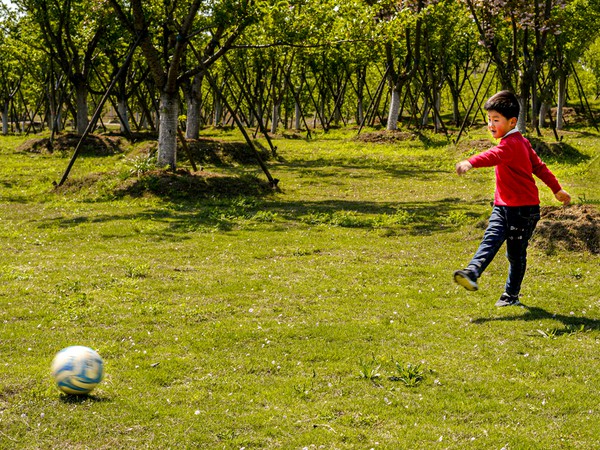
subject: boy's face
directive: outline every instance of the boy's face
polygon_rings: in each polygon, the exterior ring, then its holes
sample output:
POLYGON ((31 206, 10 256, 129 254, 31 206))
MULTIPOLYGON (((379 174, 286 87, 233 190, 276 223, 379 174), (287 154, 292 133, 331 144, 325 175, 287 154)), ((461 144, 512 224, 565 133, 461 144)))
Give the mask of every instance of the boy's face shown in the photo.
POLYGON ((507 133, 511 130, 515 128, 517 123, 517 118, 512 118, 508 119, 501 114, 492 110, 488 110, 488 128, 494 138, 498 139, 503 137, 507 133))

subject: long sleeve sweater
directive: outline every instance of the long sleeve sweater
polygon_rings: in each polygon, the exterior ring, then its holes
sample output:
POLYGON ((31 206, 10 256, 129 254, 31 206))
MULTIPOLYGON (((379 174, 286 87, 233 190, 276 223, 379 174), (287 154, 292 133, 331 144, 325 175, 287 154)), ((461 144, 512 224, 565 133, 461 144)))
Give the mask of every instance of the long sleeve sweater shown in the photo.
POLYGON ((513 132, 504 136, 498 145, 488 150, 467 159, 474 168, 487 167, 495 167, 496 184, 494 204, 500 206, 532 206, 540 203, 538 190, 533 175, 541 180, 555 193, 561 190, 561 186, 555 176, 534 151, 529 141, 518 132, 513 132))

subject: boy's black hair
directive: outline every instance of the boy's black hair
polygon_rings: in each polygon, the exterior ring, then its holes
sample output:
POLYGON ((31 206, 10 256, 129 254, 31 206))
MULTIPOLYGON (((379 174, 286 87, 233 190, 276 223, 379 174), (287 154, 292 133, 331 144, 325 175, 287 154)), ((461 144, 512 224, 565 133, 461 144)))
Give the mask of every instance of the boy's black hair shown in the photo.
POLYGON ((507 119, 513 118, 518 118, 520 110, 520 105, 516 96, 512 91, 504 90, 495 94, 487 100, 483 108, 487 111, 495 111, 499 113, 507 119))

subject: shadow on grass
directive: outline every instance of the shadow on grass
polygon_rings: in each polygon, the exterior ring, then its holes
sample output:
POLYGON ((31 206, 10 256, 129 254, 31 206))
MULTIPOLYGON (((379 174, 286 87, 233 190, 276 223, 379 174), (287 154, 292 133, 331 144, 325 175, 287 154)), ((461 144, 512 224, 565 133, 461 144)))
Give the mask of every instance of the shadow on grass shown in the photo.
POLYGON ((105 403, 113 401, 109 398, 86 394, 80 395, 66 394, 61 394, 60 399, 61 402, 67 404, 74 404, 95 403, 105 403))
POLYGON ((480 217, 476 213, 465 211, 465 205, 457 198, 448 198, 430 202, 377 202, 336 200, 285 202, 271 201, 255 197, 240 196, 235 198, 200 199, 195 202, 181 202, 168 209, 148 209, 135 213, 131 212, 88 216, 84 215, 48 218, 36 221, 38 229, 75 228, 88 224, 118 222, 130 222, 131 226, 120 226, 114 236, 103 234, 103 238, 112 237, 120 238, 138 233, 137 228, 143 227, 142 223, 146 221, 162 228, 158 234, 163 238, 182 239, 190 231, 213 228, 225 231, 230 231, 249 222, 270 222, 275 225, 303 224, 307 226, 317 226, 321 225, 348 228, 388 230, 415 235, 425 235, 450 232, 467 222, 472 222, 480 217))
POLYGON ((524 314, 516 314, 508 316, 487 318, 478 318, 472 322, 476 324, 482 324, 490 322, 517 321, 537 321, 545 319, 555 320, 562 323, 565 327, 565 330, 558 330, 555 334, 557 335, 569 333, 583 329, 586 331, 591 330, 596 330, 600 329, 600 320, 584 317, 580 317, 572 315, 567 315, 552 313, 542 308, 536 307, 530 307, 523 305, 521 309, 525 310, 524 314))
POLYGON ((563 142, 546 142, 545 140, 533 137, 529 137, 530 142, 538 155, 547 163, 553 163, 576 164, 590 160, 589 156, 582 153, 570 144, 563 142))
POLYGON ((308 161, 302 160, 286 161, 282 159, 280 165, 285 167, 286 172, 295 173, 308 173, 312 177, 327 178, 344 176, 344 171, 352 171, 352 178, 373 178, 377 177, 377 172, 383 172, 397 178, 408 178, 423 181, 431 180, 432 175, 441 174, 450 174, 453 170, 453 166, 446 169, 433 169, 425 167, 425 164, 400 164, 387 163, 357 158, 350 158, 344 161, 320 158, 308 161), (369 170, 365 171, 367 165, 369 170))

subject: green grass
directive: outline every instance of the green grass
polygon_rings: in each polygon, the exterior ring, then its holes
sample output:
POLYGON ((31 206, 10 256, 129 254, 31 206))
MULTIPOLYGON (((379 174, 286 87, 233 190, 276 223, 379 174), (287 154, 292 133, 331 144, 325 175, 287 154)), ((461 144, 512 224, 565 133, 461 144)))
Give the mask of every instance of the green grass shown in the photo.
MULTIPOLYGON (((275 139, 280 159, 268 162, 273 176, 280 179, 281 192, 251 195, 217 191, 199 198, 115 195, 115 190, 139 164, 126 155, 81 157, 74 165, 71 188, 55 191, 51 183, 59 180, 70 156, 30 154, 16 150, 24 137, 0 137, 0 243, 2 250, 0 281, 0 448, 247 448, 367 448, 545 449, 595 448, 600 445, 598 373, 600 290, 597 255, 559 251, 549 256, 538 247, 531 247, 522 301, 528 308, 493 308, 506 276, 506 260, 499 254, 481 280, 479 293, 469 293, 453 285, 450 274, 467 263, 479 242, 493 192, 493 171, 480 169, 458 178, 452 168, 463 152, 436 136, 394 144, 370 144, 352 140, 352 131, 336 130, 312 140, 275 139), (105 360, 106 377, 90 397, 76 398, 59 394, 49 374, 51 359, 60 348, 77 344, 95 348, 105 360)), ((576 200, 598 204, 598 139, 594 134, 570 132, 563 139, 585 157, 547 162, 576 200)), ((257 166, 204 167, 211 172, 264 178, 257 166)), ((555 204, 547 188, 541 188, 542 204, 555 204)), ((461 140, 486 139, 484 129, 461 140)), ((234 132, 219 135, 225 140, 241 140, 234 132)))

